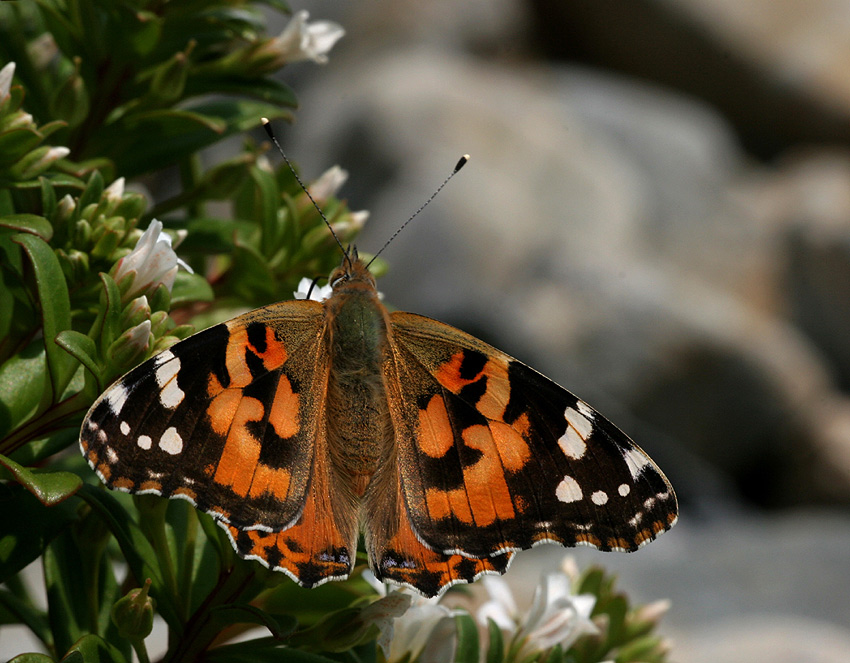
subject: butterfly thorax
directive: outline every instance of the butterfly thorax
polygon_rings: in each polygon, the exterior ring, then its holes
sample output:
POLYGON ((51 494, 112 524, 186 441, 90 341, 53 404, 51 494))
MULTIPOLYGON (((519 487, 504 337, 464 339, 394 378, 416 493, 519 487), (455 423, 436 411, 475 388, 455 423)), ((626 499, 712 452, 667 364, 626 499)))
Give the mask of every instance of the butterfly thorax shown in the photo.
POLYGON ((388 325, 386 310, 380 302, 372 276, 361 262, 357 260, 346 272, 336 273, 334 292, 326 303, 329 333, 328 341, 331 364, 328 382, 327 417, 330 449, 340 477, 351 477, 353 493, 361 497, 393 437, 381 367, 386 360, 388 325))

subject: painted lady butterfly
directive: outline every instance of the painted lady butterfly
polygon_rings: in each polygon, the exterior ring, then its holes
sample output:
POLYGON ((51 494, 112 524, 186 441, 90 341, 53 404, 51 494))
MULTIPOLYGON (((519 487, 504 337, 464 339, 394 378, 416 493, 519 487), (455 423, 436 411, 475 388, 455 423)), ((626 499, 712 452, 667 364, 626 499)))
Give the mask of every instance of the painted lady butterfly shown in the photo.
POLYGON ((292 300, 264 307, 198 333, 138 366, 112 385, 93 405, 83 424, 80 442, 83 454, 105 484, 121 491, 185 499, 209 514, 227 531, 238 554, 283 572, 307 588, 351 575, 359 534, 363 532, 370 565, 377 578, 412 587, 426 596, 436 596, 453 584, 472 581, 486 573, 505 573, 515 552, 544 542, 590 546, 606 551, 634 551, 673 526, 678 516, 673 488, 653 461, 620 430, 575 396, 522 363, 458 329, 414 313, 389 312, 379 300, 373 277, 354 249, 329 278, 333 293, 326 301, 292 300))

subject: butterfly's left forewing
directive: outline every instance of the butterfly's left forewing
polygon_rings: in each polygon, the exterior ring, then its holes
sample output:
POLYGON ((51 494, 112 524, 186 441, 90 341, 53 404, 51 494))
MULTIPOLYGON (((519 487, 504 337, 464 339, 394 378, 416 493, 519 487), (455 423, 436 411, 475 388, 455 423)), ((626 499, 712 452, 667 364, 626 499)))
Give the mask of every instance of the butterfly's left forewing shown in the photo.
POLYGON ((588 545, 603 550, 634 551, 674 525, 678 511, 672 487, 653 461, 622 432, 576 397, 522 363, 454 327, 414 314, 396 312, 391 315, 393 367, 398 376, 389 395, 395 428, 403 496, 415 535, 435 550, 480 558, 549 541, 569 546, 588 545))
POLYGON ((325 405, 328 365, 324 306, 314 301, 288 301, 262 308, 200 332, 138 366, 112 385, 93 405, 83 424, 80 442, 85 457, 108 486, 132 493, 147 493, 187 499, 216 518, 229 533, 239 554, 283 571, 307 586, 348 575, 352 567, 357 533, 357 519, 330 501, 332 479, 327 464, 325 405))

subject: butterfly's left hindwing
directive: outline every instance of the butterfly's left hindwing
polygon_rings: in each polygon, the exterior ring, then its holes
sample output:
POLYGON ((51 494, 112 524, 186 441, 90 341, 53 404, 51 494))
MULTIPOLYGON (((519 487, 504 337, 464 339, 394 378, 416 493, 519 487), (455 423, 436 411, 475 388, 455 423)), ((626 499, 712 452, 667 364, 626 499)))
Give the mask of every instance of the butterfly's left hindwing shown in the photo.
POLYGON ((241 529, 281 530, 295 522, 303 509, 313 461, 316 424, 324 391, 313 382, 323 378, 317 367, 322 350, 323 317, 321 304, 301 301, 281 303, 254 311, 196 334, 138 366, 112 385, 91 408, 82 427, 80 442, 85 457, 108 486, 132 493, 148 493, 188 499, 201 509, 241 529))
POLYGON ((399 312, 391 314, 396 394, 390 394, 405 503, 416 535, 435 550, 478 557, 529 547, 547 540, 568 546, 587 545, 603 550, 633 551, 674 525, 677 515, 676 499, 669 482, 644 452, 606 419, 567 391, 515 359, 454 328, 422 316, 399 312))

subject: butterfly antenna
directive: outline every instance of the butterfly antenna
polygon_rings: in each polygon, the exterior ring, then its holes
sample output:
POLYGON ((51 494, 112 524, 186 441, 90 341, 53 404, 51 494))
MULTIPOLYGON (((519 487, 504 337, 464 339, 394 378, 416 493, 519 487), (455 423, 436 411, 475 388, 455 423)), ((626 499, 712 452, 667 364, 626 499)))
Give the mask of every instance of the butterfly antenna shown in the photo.
POLYGON ((343 246, 339 238, 332 227, 323 211, 311 194, 309 190, 304 184, 298 174, 293 165, 288 158, 282 148, 272 129, 269 119, 263 117, 261 120, 263 128, 272 142, 276 147, 301 188, 305 193, 313 205, 328 228, 331 234, 343 253, 350 266, 351 266, 351 259, 348 251, 343 246))
POLYGON ((450 174, 434 192, 395 232, 386 242, 383 246, 373 257, 366 266, 368 267, 375 260, 412 220, 422 212, 427 206, 440 192, 446 185, 468 161, 470 157, 468 154, 464 154, 459 160, 450 174))

